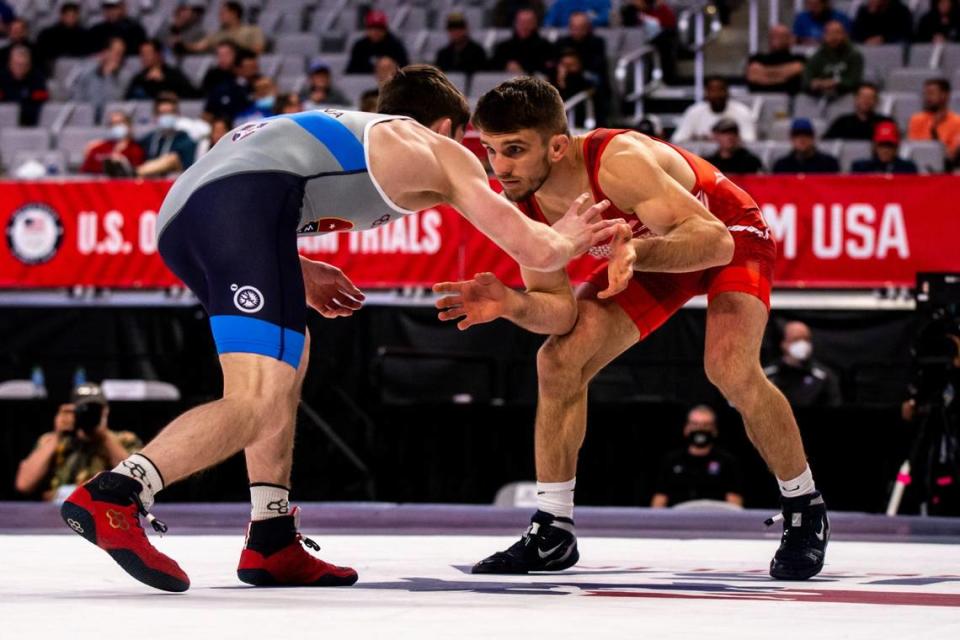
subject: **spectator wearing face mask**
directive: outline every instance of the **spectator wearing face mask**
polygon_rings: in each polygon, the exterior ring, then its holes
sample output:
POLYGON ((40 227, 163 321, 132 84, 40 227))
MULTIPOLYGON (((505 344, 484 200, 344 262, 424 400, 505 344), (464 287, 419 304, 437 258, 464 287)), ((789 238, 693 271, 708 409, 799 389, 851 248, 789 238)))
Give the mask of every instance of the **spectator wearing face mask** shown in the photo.
POLYGON ((837 406, 842 403, 839 380, 836 374, 823 364, 813 359, 813 349, 812 334, 809 326, 802 322, 794 321, 786 324, 781 345, 781 358, 774 364, 768 367, 764 371, 769 380, 780 389, 793 408, 837 406))
POLYGON ((668 507, 695 500, 709 500, 725 502, 738 506, 743 506, 742 489, 742 476, 739 463, 732 455, 715 445, 718 434, 715 412, 708 405, 698 405, 689 411, 683 431, 686 447, 666 455, 661 465, 651 506, 655 508, 668 507))
POLYGON ((146 153, 146 161, 137 170, 137 175, 143 177, 157 177, 180 173, 194 162, 196 150, 196 144, 187 133, 178 129, 179 105, 177 97, 172 94, 160 94, 154 103, 155 129, 138 142, 146 153))
POLYGON ((122 111, 114 111, 108 114, 107 120, 109 131, 108 136, 104 139, 92 141, 87 150, 81 169, 82 173, 114 176, 121 175, 134 175, 135 171, 145 160, 145 153, 142 147, 133 140, 132 133, 132 124, 130 116, 122 111))

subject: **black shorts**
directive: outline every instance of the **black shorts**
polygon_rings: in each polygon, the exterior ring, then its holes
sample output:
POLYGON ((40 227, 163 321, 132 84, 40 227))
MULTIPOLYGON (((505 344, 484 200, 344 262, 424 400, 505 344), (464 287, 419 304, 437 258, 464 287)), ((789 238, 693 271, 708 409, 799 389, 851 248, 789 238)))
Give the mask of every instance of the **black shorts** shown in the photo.
POLYGON ((190 195, 183 207, 160 233, 158 249, 167 266, 194 292, 208 314, 218 353, 249 353, 269 356, 298 368, 305 340, 306 312, 305 294, 297 246, 297 232, 305 184, 303 178, 285 173, 263 172, 230 175, 203 185, 190 195))

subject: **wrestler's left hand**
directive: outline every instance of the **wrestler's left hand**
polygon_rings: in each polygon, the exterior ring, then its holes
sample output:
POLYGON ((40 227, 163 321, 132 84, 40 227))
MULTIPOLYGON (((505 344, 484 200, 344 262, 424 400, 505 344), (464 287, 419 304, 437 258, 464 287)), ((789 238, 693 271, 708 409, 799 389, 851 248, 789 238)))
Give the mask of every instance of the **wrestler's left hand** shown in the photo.
POLYGON ((316 310, 325 318, 350 317, 354 311, 359 310, 362 306, 365 296, 339 268, 322 262, 310 260, 302 256, 300 258, 307 304, 316 310))

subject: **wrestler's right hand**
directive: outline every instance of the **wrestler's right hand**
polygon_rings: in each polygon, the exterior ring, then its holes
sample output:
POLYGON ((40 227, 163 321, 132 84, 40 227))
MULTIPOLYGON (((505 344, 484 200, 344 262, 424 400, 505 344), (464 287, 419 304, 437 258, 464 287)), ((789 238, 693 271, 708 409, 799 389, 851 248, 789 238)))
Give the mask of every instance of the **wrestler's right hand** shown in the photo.
POLYGON ((440 294, 449 294, 437 299, 435 305, 440 311, 438 318, 444 322, 461 319, 456 326, 462 331, 474 325, 486 323, 507 315, 510 301, 515 292, 507 287, 492 273, 484 272, 475 275, 474 280, 438 283, 433 286, 433 292, 440 294))
POLYGON ((621 218, 606 220, 601 215, 611 204, 609 200, 603 200, 584 210, 583 206, 590 197, 590 193, 583 193, 572 203, 565 214, 552 225, 553 230, 567 238, 572 244, 572 250, 571 259, 581 255, 594 246, 602 245, 609 241, 615 234, 617 225, 626 222, 621 218))

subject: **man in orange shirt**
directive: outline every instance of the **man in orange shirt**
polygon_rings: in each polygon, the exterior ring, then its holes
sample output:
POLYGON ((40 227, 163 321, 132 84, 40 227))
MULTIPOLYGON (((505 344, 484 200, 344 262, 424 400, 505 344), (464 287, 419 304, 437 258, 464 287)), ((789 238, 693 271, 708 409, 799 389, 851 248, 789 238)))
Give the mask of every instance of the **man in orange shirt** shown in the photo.
POLYGON ((915 114, 911 117, 908 127, 908 140, 939 140, 944 144, 950 157, 955 154, 960 143, 960 114, 949 110, 951 86, 948 80, 941 78, 927 80, 924 85, 923 94, 924 107, 922 111, 915 114))

